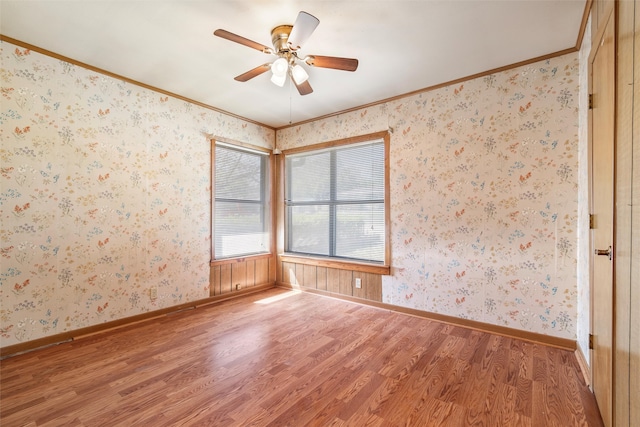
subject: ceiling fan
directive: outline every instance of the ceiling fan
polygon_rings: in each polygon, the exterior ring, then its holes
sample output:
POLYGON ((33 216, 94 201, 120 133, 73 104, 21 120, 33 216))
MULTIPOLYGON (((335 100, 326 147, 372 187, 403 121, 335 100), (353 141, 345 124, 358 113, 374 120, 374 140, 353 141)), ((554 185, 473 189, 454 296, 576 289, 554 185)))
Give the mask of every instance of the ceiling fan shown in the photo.
POLYGON ((315 55, 300 56, 298 51, 319 24, 319 20, 311 14, 300 11, 294 25, 280 25, 274 28, 271 32, 273 48, 264 45, 222 29, 214 30, 214 35, 278 57, 274 62, 261 65, 235 77, 236 81, 245 82, 269 70, 273 71, 271 81, 275 84, 282 87, 289 76, 302 96, 314 92, 308 81, 308 74, 300 63, 322 68, 327 68, 348 71, 355 71, 359 65, 357 59, 315 55))

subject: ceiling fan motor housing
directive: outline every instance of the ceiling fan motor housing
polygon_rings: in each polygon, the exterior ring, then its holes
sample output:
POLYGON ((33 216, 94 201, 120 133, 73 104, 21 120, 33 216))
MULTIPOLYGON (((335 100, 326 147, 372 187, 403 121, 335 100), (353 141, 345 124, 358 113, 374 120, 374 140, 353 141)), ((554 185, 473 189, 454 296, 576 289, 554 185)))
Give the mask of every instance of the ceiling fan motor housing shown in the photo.
POLYGON ((287 42, 290 34, 293 27, 292 25, 281 25, 274 28, 271 32, 272 42, 275 49, 276 53, 285 53, 291 51, 290 47, 287 42))

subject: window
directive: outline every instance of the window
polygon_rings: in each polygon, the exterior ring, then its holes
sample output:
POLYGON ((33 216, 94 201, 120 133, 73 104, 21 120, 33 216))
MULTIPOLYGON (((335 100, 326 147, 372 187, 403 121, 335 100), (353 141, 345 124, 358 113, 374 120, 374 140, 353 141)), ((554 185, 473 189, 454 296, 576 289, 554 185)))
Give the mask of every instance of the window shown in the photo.
POLYGON ((269 223, 270 219, 268 197, 269 168, 268 163, 269 157, 268 152, 253 150, 216 141, 214 157, 214 207, 213 246, 214 260, 269 252, 270 239, 269 232, 269 223))
POLYGON ((386 167, 385 163, 386 137, 379 136, 374 139, 369 138, 359 142, 297 152, 285 155, 285 192, 286 252, 294 254, 328 257, 352 261, 360 261, 385 264, 387 243, 386 234, 386 167))

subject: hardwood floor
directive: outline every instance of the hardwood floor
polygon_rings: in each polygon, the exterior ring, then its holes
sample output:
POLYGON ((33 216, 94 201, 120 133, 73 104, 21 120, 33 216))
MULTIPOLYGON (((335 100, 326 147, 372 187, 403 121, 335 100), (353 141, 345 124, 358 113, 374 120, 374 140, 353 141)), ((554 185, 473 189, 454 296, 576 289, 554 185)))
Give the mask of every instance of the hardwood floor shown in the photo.
POLYGON ((306 293, 276 289, 168 316, 2 360, 0 426, 11 426, 344 426, 602 426, 593 396, 584 383, 577 362, 571 352, 306 293))

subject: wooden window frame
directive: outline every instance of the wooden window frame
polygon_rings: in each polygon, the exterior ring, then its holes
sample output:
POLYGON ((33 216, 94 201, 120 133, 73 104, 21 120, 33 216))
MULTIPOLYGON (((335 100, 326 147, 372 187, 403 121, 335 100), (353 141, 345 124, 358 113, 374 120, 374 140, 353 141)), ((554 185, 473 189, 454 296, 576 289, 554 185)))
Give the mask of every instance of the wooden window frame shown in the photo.
POLYGON ((389 231, 390 231, 389 172, 389 158, 390 136, 388 131, 374 133, 301 147, 283 150, 278 162, 278 177, 279 197, 278 204, 280 208, 278 216, 278 244, 279 262, 288 262, 364 272, 385 275, 389 275, 391 254, 389 231), (384 244, 385 250, 384 261, 380 263, 329 257, 313 256, 285 252, 286 232, 286 209, 284 199, 284 194, 286 180, 285 171, 285 159, 287 155, 356 144, 382 139, 384 148, 384 209, 385 239, 384 244))
POLYGON ((272 258, 275 251, 275 242, 276 216, 274 211, 275 191, 275 169, 276 165, 272 150, 264 147, 220 137, 214 137, 210 139, 211 147, 211 163, 210 184, 211 206, 211 226, 210 267, 234 263, 267 258, 272 258), (217 142, 227 145, 235 146, 241 149, 252 151, 262 152, 268 155, 267 163, 269 169, 267 175, 265 184, 269 186, 266 192, 269 198, 265 205, 265 209, 269 212, 270 217, 269 232, 269 252, 215 259, 215 238, 214 234, 215 230, 215 148, 217 142))

